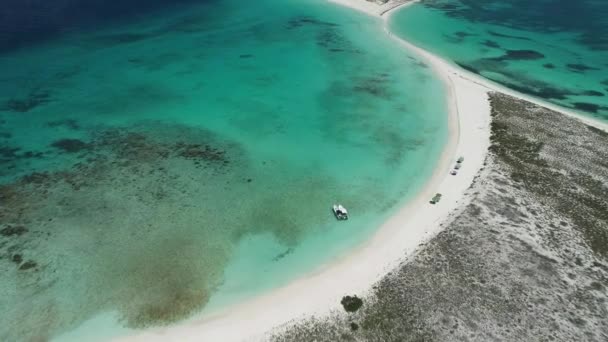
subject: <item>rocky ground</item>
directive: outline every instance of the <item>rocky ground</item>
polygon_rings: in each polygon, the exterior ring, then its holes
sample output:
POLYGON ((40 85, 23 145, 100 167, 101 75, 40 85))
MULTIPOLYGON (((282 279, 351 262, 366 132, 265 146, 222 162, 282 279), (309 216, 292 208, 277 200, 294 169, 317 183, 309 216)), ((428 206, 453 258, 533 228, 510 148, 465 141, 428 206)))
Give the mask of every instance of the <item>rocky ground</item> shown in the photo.
POLYGON ((275 341, 608 341, 608 134, 553 111, 495 92, 492 96, 492 143, 486 164, 469 190, 470 203, 452 215, 444 230, 408 261, 388 275, 363 296, 363 305, 355 312, 335 312, 329 317, 303 320, 273 333, 268 339, 275 341))

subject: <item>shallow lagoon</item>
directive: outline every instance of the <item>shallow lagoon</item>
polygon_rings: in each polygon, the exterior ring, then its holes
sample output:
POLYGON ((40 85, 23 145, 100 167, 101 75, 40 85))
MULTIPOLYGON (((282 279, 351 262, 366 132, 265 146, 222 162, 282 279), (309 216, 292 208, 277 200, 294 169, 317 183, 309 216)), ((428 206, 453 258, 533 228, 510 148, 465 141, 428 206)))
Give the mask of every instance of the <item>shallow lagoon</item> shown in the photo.
POLYGON ((608 120, 608 2, 594 0, 572 1, 545 0, 537 1, 515 0, 508 1, 500 0, 483 1, 475 0, 425 0, 396 13, 391 19, 390 30, 421 47, 453 61, 466 69, 516 90, 601 119, 608 120))
POLYGON ((135 329, 168 324, 215 310, 281 285, 361 243, 400 204, 415 192, 429 177, 446 139, 446 113, 443 86, 427 67, 393 44, 375 19, 321 1, 265 0, 244 8, 237 0, 222 0, 210 4, 188 5, 93 29, 75 30, 54 39, 0 54, 0 230, 0 304, 2 308, 0 340, 46 340, 76 329, 78 338, 120 333, 122 328, 135 329), (330 204, 341 200, 353 214, 351 221, 337 223, 330 212, 330 204))

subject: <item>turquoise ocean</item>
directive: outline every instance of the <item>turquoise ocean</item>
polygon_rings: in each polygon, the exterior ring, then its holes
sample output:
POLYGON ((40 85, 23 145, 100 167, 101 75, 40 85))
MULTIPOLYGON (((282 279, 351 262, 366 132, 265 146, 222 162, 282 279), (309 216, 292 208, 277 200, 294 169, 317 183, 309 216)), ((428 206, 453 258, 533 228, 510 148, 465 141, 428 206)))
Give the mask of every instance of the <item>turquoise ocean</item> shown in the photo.
POLYGON ((555 0, 423 0, 418 3, 397 12, 391 17, 390 28, 397 35, 466 69, 518 91, 602 120, 608 120, 608 1, 598 0, 565 1, 555 0))
POLYGON ((66 29, 43 28, 27 37, 10 36, 0 51, 0 319, 0 341, 68 340, 76 330, 80 340, 90 340, 204 316, 284 284, 345 253, 365 241, 386 218, 420 189, 430 176, 447 138, 444 86, 428 67, 384 35, 381 21, 320 0, 261 0, 248 4, 235 0, 189 1, 164 6, 159 0, 147 11, 121 11, 119 17, 101 20, 79 15, 80 23, 66 29), (338 200, 352 212, 350 221, 336 222, 329 208, 338 200))

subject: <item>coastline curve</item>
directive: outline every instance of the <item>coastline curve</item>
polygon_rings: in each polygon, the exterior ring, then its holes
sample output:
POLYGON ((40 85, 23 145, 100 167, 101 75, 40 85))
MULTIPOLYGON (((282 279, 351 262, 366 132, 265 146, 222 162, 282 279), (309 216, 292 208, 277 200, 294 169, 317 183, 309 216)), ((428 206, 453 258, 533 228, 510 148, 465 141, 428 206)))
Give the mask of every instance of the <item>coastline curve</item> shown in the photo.
MULTIPOLYGON (((464 194, 483 165, 489 141, 490 106, 487 97, 487 87, 477 84, 444 69, 442 65, 413 46, 393 35, 385 27, 385 31, 406 49, 414 52, 428 62, 445 84, 448 104, 448 139, 433 174, 416 196, 401 207, 395 214, 382 224, 368 241, 331 263, 321 266, 315 271, 271 292, 254 298, 212 316, 186 322, 173 327, 153 328, 134 335, 121 337, 116 341, 197 341, 203 339, 228 341, 263 340, 267 332, 302 317, 310 315, 324 315, 339 307, 340 298, 347 293, 365 293, 376 282, 400 263, 404 261, 442 229, 442 224, 459 207, 468 201, 464 194), (461 156, 466 157, 466 165, 456 177, 449 175, 450 166, 461 156), (443 193, 443 200, 437 205, 430 205, 427 200, 436 192, 443 193)), ((357 8, 371 15, 384 18, 384 24, 393 11, 411 3, 396 6, 381 13, 366 4, 357 8)), ((330 0, 343 5, 351 2, 347 0, 330 0)))

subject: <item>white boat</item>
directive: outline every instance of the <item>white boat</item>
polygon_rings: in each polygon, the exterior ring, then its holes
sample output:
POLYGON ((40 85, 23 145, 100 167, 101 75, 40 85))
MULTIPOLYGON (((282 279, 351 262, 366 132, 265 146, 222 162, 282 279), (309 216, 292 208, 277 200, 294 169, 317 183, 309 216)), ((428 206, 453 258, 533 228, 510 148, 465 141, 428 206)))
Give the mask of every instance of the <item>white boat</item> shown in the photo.
POLYGON ((333 210, 334 214, 338 220, 347 220, 348 218, 348 213, 346 209, 340 204, 334 204, 333 206, 333 210))

